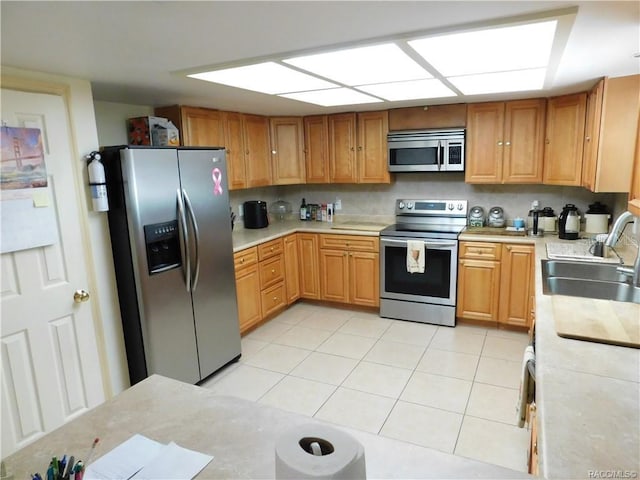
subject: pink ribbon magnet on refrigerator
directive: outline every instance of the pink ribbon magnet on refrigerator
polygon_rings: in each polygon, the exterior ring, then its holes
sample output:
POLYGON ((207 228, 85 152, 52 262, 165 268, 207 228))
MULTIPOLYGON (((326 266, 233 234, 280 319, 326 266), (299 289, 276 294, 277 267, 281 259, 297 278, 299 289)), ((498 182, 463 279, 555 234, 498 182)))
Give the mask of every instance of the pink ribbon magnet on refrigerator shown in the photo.
POLYGON ((221 183, 222 181, 222 173, 220 169, 215 167, 212 171, 212 177, 214 184, 214 195, 222 195, 223 191, 221 183))

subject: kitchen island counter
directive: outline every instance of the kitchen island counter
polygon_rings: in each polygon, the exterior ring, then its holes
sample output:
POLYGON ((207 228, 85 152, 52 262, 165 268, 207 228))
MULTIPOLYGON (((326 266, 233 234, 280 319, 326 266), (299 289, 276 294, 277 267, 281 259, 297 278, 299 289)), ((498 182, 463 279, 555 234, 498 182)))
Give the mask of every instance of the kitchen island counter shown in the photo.
MULTIPOLYGON (((23 479, 37 471, 44 472, 52 457, 67 454, 84 455, 95 437, 100 438, 95 457, 97 459, 137 432, 161 443, 175 442, 180 446, 212 455, 213 459, 196 478, 208 479, 275 478, 275 441, 285 432, 298 425, 309 423, 323 423, 309 417, 288 412, 235 397, 220 396, 205 388, 190 385, 160 376, 153 375, 110 400, 50 433, 5 459, 7 472, 17 479, 23 479)), ((523 473, 368 433, 342 427, 336 427, 353 435, 364 445, 367 474, 367 478, 517 479, 530 477, 523 473)))

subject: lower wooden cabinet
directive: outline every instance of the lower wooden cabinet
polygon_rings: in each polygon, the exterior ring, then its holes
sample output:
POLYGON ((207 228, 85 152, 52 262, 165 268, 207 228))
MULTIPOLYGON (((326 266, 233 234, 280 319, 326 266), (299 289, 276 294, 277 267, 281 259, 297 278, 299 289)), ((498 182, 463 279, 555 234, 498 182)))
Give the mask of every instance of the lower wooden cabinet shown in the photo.
POLYGON ((285 274, 286 298, 287 306, 301 297, 300 286, 300 274, 298 248, 298 234, 292 234, 286 236, 284 239, 284 252, 285 274))
POLYGON ((298 244, 300 287, 300 298, 320 300, 320 282, 319 263, 318 234, 312 233, 298 233, 298 244))
POLYGON ((256 247, 252 247, 239 252, 234 255, 236 290, 238 310, 239 324, 241 334, 246 332, 262 320, 262 312, 260 290, 260 279, 259 275, 257 251, 256 247))
POLYGON ((529 452, 528 459, 528 473, 535 476, 539 475, 538 460, 538 445, 537 422, 537 411, 535 402, 529 405, 529 423, 531 431, 529 452))
POLYGON ((463 319, 484 321, 489 323, 525 327, 531 326, 534 288, 533 278, 534 272, 535 249, 533 245, 521 244, 505 244, 485 242, 460 242, 460 255, 458 273, 458 291, 456 317, 463 319))

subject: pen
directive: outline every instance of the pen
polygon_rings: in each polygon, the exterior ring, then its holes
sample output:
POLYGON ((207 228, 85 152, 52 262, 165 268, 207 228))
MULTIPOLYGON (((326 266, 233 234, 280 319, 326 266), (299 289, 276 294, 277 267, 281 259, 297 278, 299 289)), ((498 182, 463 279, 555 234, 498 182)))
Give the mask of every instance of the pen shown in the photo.
POLYGON ((65 468, 65 473, 64 471, 63 477, 64 479, 69 478, 70 474, 73 472, 74 462, 74 457, 72 454, 69 459, 65 468))
POLYGON ((89 462, 93 455, 95 451, 95 448, 99 441, 99 439, 100 438, 96 437, 93 442, 88 453, 85 458, 85 464, 89 464, 89 462))

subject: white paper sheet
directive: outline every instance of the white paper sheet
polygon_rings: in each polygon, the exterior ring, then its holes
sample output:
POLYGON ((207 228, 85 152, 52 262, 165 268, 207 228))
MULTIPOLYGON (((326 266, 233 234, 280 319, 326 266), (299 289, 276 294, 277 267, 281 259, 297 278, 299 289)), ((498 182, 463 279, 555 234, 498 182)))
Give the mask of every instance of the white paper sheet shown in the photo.
POLYGON ((88 466, 83 477, 84 480, 100 480, 129 479, 156 457, 165 446, 165 445, 138 434, 136 434, 88 466))
POLYGON ((178 445, 172 442, 162 448, 158 455, 136 474, 131 478, 142 480, 155 480, 160 479, 171 480, 175 479, 178 480, 191 479, 197 475, 213 458, 213 456, 204 454, 178 446, 178 445))

